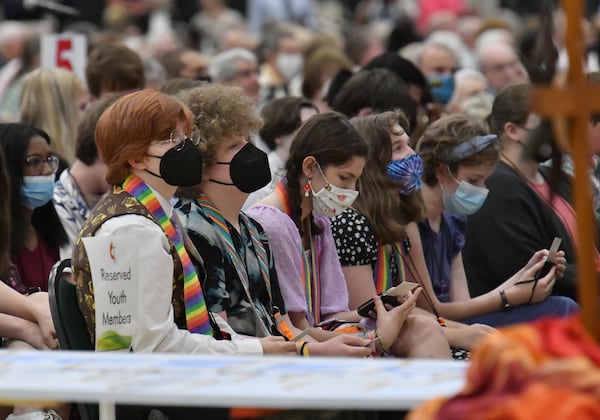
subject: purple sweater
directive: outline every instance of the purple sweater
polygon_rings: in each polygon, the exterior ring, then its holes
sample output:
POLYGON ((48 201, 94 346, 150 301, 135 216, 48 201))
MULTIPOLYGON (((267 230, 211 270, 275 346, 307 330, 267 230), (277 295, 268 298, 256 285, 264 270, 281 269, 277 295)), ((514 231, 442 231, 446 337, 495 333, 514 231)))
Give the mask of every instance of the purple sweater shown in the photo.
MULTIPOLYGON (((270 206, 259 205, 249 209, 246 213, 261 224, 267 235, 275 262, 275 266, 281 290, 285 303, 287 312, 304 313, 312 326, 315 322, 312 315, 308 312, 308 307, 302 279, 302 257, 303 249, 301 236, 293 220, 277 208, 270 206)), ((327 319, 335 313, 348 311, 349 300, 347 287, 337 253, 334 239, 332 234, 330 221, 327 217, 315 215, 314 219, 316 224, 323 229, 323 233, 316 237, 317 258, 321 285, 321 320, 327 319)))

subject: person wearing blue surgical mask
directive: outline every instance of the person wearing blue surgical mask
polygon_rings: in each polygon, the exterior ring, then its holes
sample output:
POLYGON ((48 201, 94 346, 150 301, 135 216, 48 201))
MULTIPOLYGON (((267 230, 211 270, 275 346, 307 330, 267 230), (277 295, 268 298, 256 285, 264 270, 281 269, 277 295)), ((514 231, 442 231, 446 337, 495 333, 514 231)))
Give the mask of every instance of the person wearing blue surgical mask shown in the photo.
POLYGON ((459 67, 459 61, 456 53, 447 46, 437 42, 429 42, 424 45, 418 60, 417 65, 427 79, 432 94, 435 100, 443 105, 448 103, 453 93, 454 87, 454 81, 453 74, 459 67))
MULTIPOLYGON (((15 265, 11 246, 16 223, 11 216, 11 209, 22 207, 20 202, 15 207, 11 207, 11 193, 14 177, 11 175, 16 168, 22 167, 21 161, 17 161, 15 165, 4 159, 4 150, 5 143, 0 141, 0 283, 0 337, 7 339, 6 346, 7 350, 29 350, 38 349, 43 350, 58 349, 59 345, 50 311, 47 292, 31 293, 27 296, 19 293, 25 289, 15 265)), ((18 419, 59 418, 69 418, 70 404, 53 405, 54 411, 42 412, 42 407, 29 404, 0 407, 0 418, 18 419)), ((17 152, 25 153, 33 149, 26 138, 17 138, 12 142, 14 146, 22 146, 17 148, 17 152)), ((0 133, 6 134, 5 125, 0 125, 0 133)))
MULTIPOLYGON (((422 255, 412 255, 418 267, 424 261, 427 270, 421 270, 421 278, 430 277, 424 289, 433 296, 432 303, 440 315, 467 323, 481 323, 496 327, 533 320, 545 316, 566 316, 578 311, 579 307, 571 298, 550 296, 556 279, 562 277, 566 268, 565 254, 561 250, 557 255, 555 267, 545 276, 534 282, 534 276, 542 267, 547 250, 537 250, 525 265, 495 289, 476 297, 471 297, 463 264, 462 250, 465 244, 466 216, 476 213, 485 203, 488 193, 485 183, 494 171, 500 157, 500 144, 497 135, 488 133, 478 122, 461 115, 451 115, 442 118, 429 126, 417 144, 416 150, 423 162, 422 193, 425 204, 426 217, 415 226, 407 225, 407 231, 412 243, 412 249, 422 249, 422 255)), ((496 258, 491 254, 485 258, 496 258)))
MULTIPOLYGON (((468 217, 469 228, 466 235, 465 256, 465 269, 469 278, 469 287, 473 294, 478 295, 496 289, 506 275, 522 266, 525 256, 542 247, 549 247, 556 236, 562 239, 560 249, 565 252, 567 263, 564 277, 554 286, 553 295, 567 296, 577 300, 578 272, 576 227, 581 221, 573 206, 572 178, 561 173, 560 168, 553 168, 540 164, 546 143, 535 139, 547 139, 542 118, 532 110, 532 98, 535 90, 532 84, 517 84, 508 87, 496 96, 489 119, 490 130, 499 136, 501 147, 500 161, 487 182, 490 192, 483 207, 476 213, 468 217), (489 259, 487 255, 496 255, 489 259)), ((600 273, 600 253, 597 245, 590 250, 596 272, 600 273)), ((585 228, 598 231, 598 224, 591 224, 585 228)), ((588 141, 584 137, 577 141, 588 141)))
POLYGON ((16 269, 10 285, 23 294, 32 289, 48 291, 48 278, 52 265, 59 260, 59 247, 67 243, 67 236, 52 203, 55 175, 59 165, 59 158, 50 150, 50 138, 46 132, 29 124, 16 123, 12 124, 0 124, 0 147, 5 155, 10 187, 11 262, 16 269))
MULTIPOLYGON (((450 358, 450 347, 439 326, 424 317, 412 317, 412 311, 420 293, 418 289, 397 307, 388 309, 378 305, 376 321, 357 313, 357 302, 352 301, 333 235, 331 218, 354 213, 352 207, 358 195, 356 187, 365 167, 368 150, 368 144, 343 114, 331 112, 314 115, 302 126, 292 144, 286 166, 286 174, 273 193, 248 210, 248 215, 262 225, 273 249, 276 272, 286 309, 293 326, 300 330, 317 325, 331 331, 350 332, 349 338, 366 337, 375 333, 383 344, 373 352, 379 355, 382 350, 399 357, 450 358), (306 292, 303 284, 310 286, 310 293, 306 292), (331 320, 344 320, 340 324, 331 320)), ((359 340, 350 344, 361 346, 359 340)), ((376 294, 372 288, 370 298, 376 294)))
MULTIPOLYGON (((350 308, 357 308, 375 294, 380 293, 409 279, 414 267, 408 263, 414 260, 418 264, 423 260, 411 257, 419 250, 411 245, 406 233, 407 224, 414 224, 424 216, 421 189, 422 161, 408 145, 408 122, 401 112, 390 111, 379 114, 353 118, 350 122, 367 142, 369 151, 364 170, 356 185, 360 192, 352 207, 332 220, 332 230, 339 258, 348 288, 350 308)), ((466 325, 454 322, 449 317, 442 320, 436 313, 436 308, 426 304, 432 299, 423 295, 424 288, 421 292, 422 298, 417 303, 421 308, 415 308, 411 314, 413 320, 420 319, 418 329, 423 333, 419 343, 423 348, 444 347, 435 342, 436 331, 454 349, 460 349, 451 353, 454 358, 464 358, 465 350, 471 349, 481 337, 495 330, 485 325, 466 325), (441 328, 440 323, 448 328, 441 328)), ((423 274, 421 282, 415 275, 411 280, 426 285, 427 276, 423 274)), ((420 267, 426 269, 423 262, 420 267)))

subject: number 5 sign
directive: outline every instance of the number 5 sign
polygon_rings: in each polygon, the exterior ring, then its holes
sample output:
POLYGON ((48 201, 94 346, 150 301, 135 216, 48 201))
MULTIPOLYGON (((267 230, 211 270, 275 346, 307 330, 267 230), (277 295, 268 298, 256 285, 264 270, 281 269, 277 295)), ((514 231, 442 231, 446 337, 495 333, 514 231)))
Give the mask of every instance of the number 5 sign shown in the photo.
POLYGON ((83 81, 85 81, 85 69, 87 54, 87 43, 84 35, 67 33, 69 34, 49 34, 43 35, 41 42, 41 67, 63 68, 73 72, 83 81))

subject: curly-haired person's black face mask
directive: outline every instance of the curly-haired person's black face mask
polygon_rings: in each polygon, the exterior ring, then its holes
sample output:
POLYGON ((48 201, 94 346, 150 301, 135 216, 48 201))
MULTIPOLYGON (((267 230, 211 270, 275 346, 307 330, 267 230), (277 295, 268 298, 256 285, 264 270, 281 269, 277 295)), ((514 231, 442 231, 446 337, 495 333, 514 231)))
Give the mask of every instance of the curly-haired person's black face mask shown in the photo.
POLYGON ((234 186, 244 193, 251 193, 267 185, 271 180, 271 174, 267 155, 261 150, 252 144, 247 142, 234 156, 230 162, 216 162, 216 164, 225 165, 230 165, 230 175, 232 183, 228 183, 216 180, 211 178, 210 181, 221 185, 234 186))

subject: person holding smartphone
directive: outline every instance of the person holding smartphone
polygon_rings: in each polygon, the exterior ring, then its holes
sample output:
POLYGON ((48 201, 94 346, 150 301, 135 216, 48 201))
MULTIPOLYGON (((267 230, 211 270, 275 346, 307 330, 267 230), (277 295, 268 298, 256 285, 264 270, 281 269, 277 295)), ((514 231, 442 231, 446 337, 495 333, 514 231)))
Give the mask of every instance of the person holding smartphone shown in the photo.
MULTIPOLYGON (((249 210, 249 215, 258 221, 264 228, 274 252, 275 265, 284 300, 292 323, 301 330, 313 326, 324 320, 335 318, 355 323, 364 322, 355 309, 350 309, 348 290, 332 234, 330 218, 341 214, 350 207, 358 195, 356 184, 363 171, 368 151, 367 144, 350 123, 346 117, 338 113, 322 113, 311 117, 300 130, 292 144, 286 166, 286 176, 278 185, 274 192, 249 210)), ((387 349, 397 357, 450 358, 450 348, 440 326, 431 318, 411 314, 414 300, 420 294, 420 289, 403 304, 384 313, 378 310, 376 328, 387 349)))
MULTIPOLYGON (((465 268, 469 278, 469 287, 474 295, 481 295, 495 288, 509 275, 523 265, 528 255, 540 248, 549 247, 555 236, 562 239, 561 249, 566 255, 566 270, 553 289, 553 295, 577 298, 577 264, 576 260, 577 236, 577 216, 572 205, 572 180, 559 170, 555 177, 550 168, 539 163, 541 157, 533 156, 527 148, 543 120, 531 108, 533 86, 529 84, 518 84, 505 89, 495 98, 489 120, 491 130, 499 138, 500 160, 487 180, 489 195, 479 211, 469 216, 464 253, 465 257, 465 268)), ((600 254, 596 245, 594 252, 595 271, 600 273, 600 254)), ((598 229, 597 224, 588 229, 598 229)), ((584 138, 574 141, 588 141, 584 138)))
MULTIPOLYGON (((195 122, 202 139, 199 145, 206 160, 201 183, 193 188, 180 191, 179 195, 189 197, 177 203, 177 210, 188 234, 197 251, 196 262, 205 268, 207 276, 203 284, 206 294, 207 308, 229 322, 238 334, 255 337, 286 336, 295 343, 299 354, 362 357, 388 350, 395 353, 391 347, 403 325, 403 321, 416 302, 417 294, 400 307, 388 311, 377 298, 378 322, 361 329, 358 316, 340 323, 354 322, 347 334, 334 333, 314 324, 298 324, 291 319, 285 292, 287 286, 280 283, 282 272, 277 269, 279 260, 285 257, 280 247, 272 245, 271 229, 241 210, 249 194, 267 184, 270 178, 267 155, 250 142, 252 132, 258 129, 262 122, 256 117, 254 104, 236 88, 211 85, 190 90, 181 96, 196 116, 195 122), (378 338, 376 348, 371 345, 369 340, 378 338)), ((341 119, 330 117, 320 124, 325 127, 342 123, 341 119)), ((296 238, 284 238, 290 242, 296 238)), ((293 270, 302 270, 300 265, 293 270)))
MULTIPOLYGON (((411 273, 416 273, 412 265, 411 244, 406 232, 406 225, 419 220, 424 216, 421 190, 421 169, 420 158, 409 145, 408 122, 402 112, 390 111, 379 114, 353 118, 349 121, 369 144, 369 152, 364 171, 357 183, 359 195, 351 208, 332 220, 332 230, 349 293, 350 308, 357 308, 361 314, 364 303, 375 293, 386 294, 403 286, 420 285, 423 281, 411 273), (403 179, 391 179, 397 175, 402 175, 403 179)), ((465 350, 470 350, 479 339, 496 330, 486 325, 480 324, 466 325, 455 321, 446 315, 440 316, 423 288, 421 298, 428 305, 416 309, 414 313, 425 314, 447 327, 442 330, 453 349, 453 358, 464 358, 465 350)), ((385 294, 384 301, 396 300, 396 304, 402 300, 385 294)))
MULTIPOLYGON (((556 280, 564 275, 566 261, 563 251, 555 253, 554 266, 547 275, 534 282, 536 274, 544 265, 548 250, 544 249, 536 251, 526 264, 519 268, 493 289, 476 297, 471 297, 468 284, 479 279, 466 276, 463 264, 462 250, 465 245, 465 230, 486 229, 481 226, 474 226, 467 222, 466 216, 475 214, 486 200, 488 193, 485 183, 500 160, 498 135, 488 133, 486 129, 475 121, 461 115, 453 115, 442 118, 429 126, 417 144, 417 150, 423 162, 422 191, 425 204, 425 217, 418 224, 408 224, 407 231, 412 244, 411 252, 418 274, 432 298, 433 304, 440 315, 467 323, 482 323, 496 327, 521 322, 526 322, 546 316, 566 316, 577 312, 579 307, 571 298, 560 296, 550 296, 556 280)), ((480 257, 489 260, 503 258, 500 252, 492 254, 487 254, 480 257)), ((487 220, 490 226, 497 221, 487 220)))

